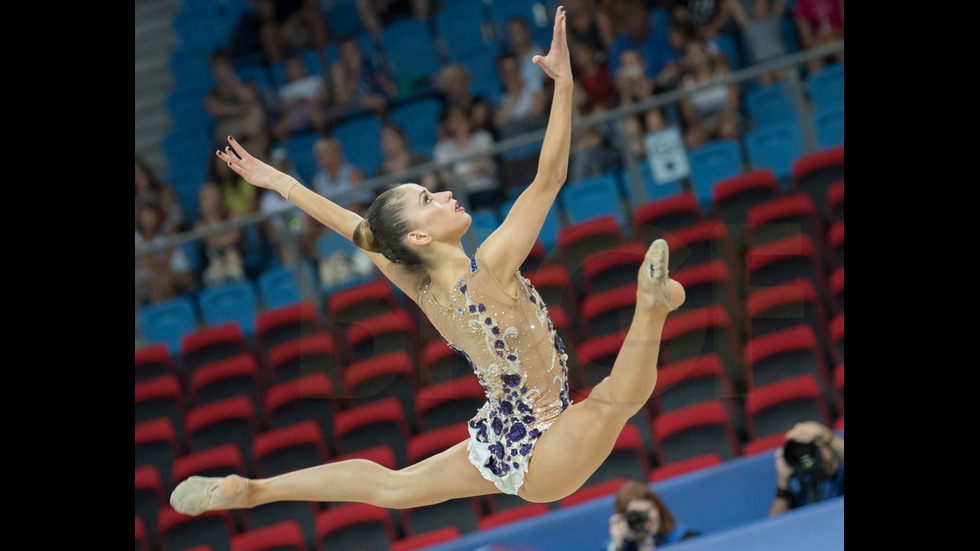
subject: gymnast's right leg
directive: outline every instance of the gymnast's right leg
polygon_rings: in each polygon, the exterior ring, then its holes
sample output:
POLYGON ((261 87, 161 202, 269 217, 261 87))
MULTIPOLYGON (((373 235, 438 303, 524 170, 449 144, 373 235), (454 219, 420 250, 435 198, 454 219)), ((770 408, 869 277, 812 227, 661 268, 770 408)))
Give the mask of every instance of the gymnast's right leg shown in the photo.
POLYGON ((451 499, 498 493, 496 486, 484 478, 468 459, 468 441, 464 441, 451 448, 411 466, 398 470, 391 470, 368 460, 356 459, 335 462, 296 471, 265 479, 248 479, 235 475, 221 478, 192 477, 180 483, 171 495, 170 503, 178 512, 196 516, 208 510, 250 508, 277 501, 362 502, 386 508, 401 509, 435 504, 451 499))

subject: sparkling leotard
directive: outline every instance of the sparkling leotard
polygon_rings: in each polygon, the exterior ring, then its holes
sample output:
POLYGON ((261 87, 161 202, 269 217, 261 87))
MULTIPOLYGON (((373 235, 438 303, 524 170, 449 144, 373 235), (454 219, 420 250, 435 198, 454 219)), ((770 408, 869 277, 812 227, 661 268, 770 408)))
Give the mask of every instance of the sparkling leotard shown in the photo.
POLYGON ((419 305, 452 349, 467 359, 486 392, 487 401, 469 422, 469 458, 485 478, 491 481, 504 493, 516 494, 523 482, 536 440, 571 403, 567 373, 567 355, 550 319, 545 305, 531 283, 517 271, 514 275, 520 283, 517 296, 508 297, 502 286, 488 269, 479 269, 477 251, 470 259, 470 267, 455 285, 449 305, 440 304, 430 292, 430 281, 427 276, 420 285, 419 305))

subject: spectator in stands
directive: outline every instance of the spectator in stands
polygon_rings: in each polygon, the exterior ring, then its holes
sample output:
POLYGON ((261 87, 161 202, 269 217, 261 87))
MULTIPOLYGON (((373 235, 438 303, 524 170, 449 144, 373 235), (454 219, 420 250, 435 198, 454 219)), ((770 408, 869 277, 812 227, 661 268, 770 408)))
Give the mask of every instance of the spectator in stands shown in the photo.
MULTIPOLYGON (((237 228, 204 238, 207 263, 203 276, 204 285, 210 287, 245 278, 243 262, 243 234, 241 229, 237 228)), ((214 182, 207 182, 201 186, 199 193, 200 216, 195 224, 195 229, 200 230, 228 221, 234 217, 223 201, 220 188, 214 182)))
POLYGON ((496 137, 496 131, 491 108, 486 98, 470 93, 471 75, 463 64, 448 64, 443 67, 436 80, 437 87, 441 94, 445 106, 460 107, 469 114, 471 129, 475 131, 479 129, 486 130, 496 137))
MULTIPOLYGON (((609 147, 601 127, 593 125, 572 131, 570 142, 569 181, 573 182, 605 173, 618 163, 616 152, 609 147)), ((574 84, 572 118, 573 123, 582 118, 603 111, 605 106, 596 104, 585 90, 583 82, 576 80, 574 84)), ((545 89, 549 94, 549 105, 553 95, 553 86, 546 85, 545 89)))
POLYGON ((331 68, 331 81, 334 86, 336 105, 343 110, 367 109, 380 113, 384 111, 389 100, 394 99, 398 93, 396 86, 382 69, 376 67, 371 60, 362 51, 356 38, 350 37, 341 40, 339 47, 339 59, 331 68))
POLYGON ((284 59, 288 51, 294 51, 305 48, 321 50, 328 45, 328 33, 319 0, 255 0, 255 4, 259 15, 261 40, 265 51, 270 60, 277 61, 284 59))
MULTIPOLYGON (((741 51, 741 30, 734 17, 735 5, 742 0, 668 0, 667 8, 673 25, 688 20, 696 27, 698 39, 709 40, 721 35, 727 36, 731 41, 738 55, 745 57, 741 51)), ((739 60, 729 60, 733 65, 739 60)))
POLYGON ((569 42, 573 41, 586 44, 604 56, 615 39, 615 33, 608 14, 604 11, 598 9, 594 0, 569 0, 564 3, 567 16, 566 24, 569 42))
POLYGON ((685 148, 692 149, 714 139, 737 138, 739 126, 738 106, 739 98, 735 84, 726 84, 720 81, 730 74, 730 70, 723 65, 717 63, 709 54, 706 44, 700 40, 693 40, 686 45, 685 52, 686 70, 682 78, 682 87, 693 93, 681 100, 681 111, 686 129, 684 133, 685 148))
MULTIPOLYGON (((745 10, 739 2, 734 2, 732 6, 735 19, 742 29, 745 38, 748 45, 749 55, 752 64, 759 64, 786 55, 788 51, 783 40, 783 23, 786 6, 786 0, 751 0, 751 10, 745 10)), ((784 78, 782 71, 772 71, 759 76, 760 84, 767 85, 784 78)))
POLYGON ((534 42, 531 28, 527 19, 522 16, 514 16, 507 21, 506 30, 508 41, 512 51, 517 57, 522 77, 524 81, 536 87, 540 87, 545 81, 547 76, 531 59, 536 55, 544 56, 548 53, 548 48, 534 42))
MULTIPOLYGON (((646 75, 644 58, 633 50, 624 50, 620 57, 620 68, 617 74, 616 87, 620 105, 627 105, 645 100, 652 96, 657 87, 655 82, 646 75)), ((664 115, 661 108, 655 107, 640 115, 633 115, 624 119, 624 127, 629 143, 630 150, 636 159, 645 161, 646 157, 645 147, 643 141, 645 134, 662 130, 666 127, 664 115)))
POLYGON ((272 128, 273 137, 280 143, 297 134, 315 132, 323 135, 331 106, 329 91, 320 73, 311 73, 301 57, 295 54, 286 58, 284 68, 287 82, 279 87, 278 94, 281 117, 272 128))
POLYGON ((313 146, 313 152, 319 169, 313 177, 312 187, 317 193, 332 200, 347 209, 359 213, 363 213, 374 199, 373 191, 362 186, 364 175, 361 169, 346 161, 341 143, 335 137, 324 137, 317 140, 313 146))
POLYGON ((139 208, 142 203, 150 202, 155 204, 159 207, 163 217, 160 230, 165 235, 171 235, 186 229, 182 207, 172 187, 156 178, 155 172, 146 160, 137 155, 135 159, 135 187, 136 225, 139 226, 139 208))
POLYGON ((777 487, 776 494, 768 516, 775 516, 804 505, 844 495, 844 439, 838 436, 829 428, 815 421, 799 422, 786 433, 786 444, 775 451, 775 461, 777 476, 777 487))
POLYGON ((543 127, 546 123, 545 98, 539 82, 525 80, 518 58, 513 52, 503 52, 497 56, 496 65, 504 91, 498 99, 494 115, 495 125, 503 138, 525 133, 543 127))
POLYGON ((669 69, 668 65, 679 57, 670 45, 668 29, 663 23, 655 20, 647 10, 642 0, 624 0, 623 12, 624 18, 624 30, 619 34, 610 48, 609 57, 610 70, 613 75, 617 75, 620 67, 622 51, 634 50, 643 58, 646 78, 657 81, 664 70, 669 69))
MULTIPOLYGON (((669 34, 670 43, 675 52, 684 52, 688 43, 695 40, 702 40, 707 48, 708 54, 714 59, 716 63, 731 68, 735 60, 730 60, 718 45, 715 39, 702 39, 696 26, 689 19, 672 23, 669 34)), ((658 83, 658 87, 664 89, 672 89, 677 86, 680 74, 670 74, 671 82, 658 83)), ((684 67, 684 60, 682 55, 675 64, 682 71, 684 67)))
MULTIPOLYGON (((414 166, 431 162, 431 158, 427 155, 412 152, 403 128, 394 124, 387 124, 382 127, 381 134, 381 148, 384 158, 377 172, 377 176, 400 173, 414 166)), ((432 192, 440 191, 438 180, 434 173, 428 173, 412 179, 432 192)))
MULTIPOLYGON (((165 301, 180 295, 193 285, 194 275, 189 260, 180 246, 153 253, 147 253, 137 257, 136 278, 137 297, 141 303, 165 301)), ((163 240, 169 235, 163 230, 165 217, 158 201, 148 198, 136 201, 137 223, 135 237, 136 245, 149 245, 163 240)))
MULTIPOLYGON (((804 49, 809 49, 839 40, 844 39, 844 5, 843 0, 798 0, 793 10, 793 16, 796 21, 801 44, 804 49)), ((808 63, 810 72, 814 72, 818 70, 825 64, 826 60, 817 58, 808 63)), ((835 56, 836 61, 843 63, 843 50, 835 56)))
POLYGON ((625 482, 616 495, 614 506, 614 513, 609 520, 609 533, 610 541, 606 547, 606 551, 631 551, 652 550, 669 544, 699 536, 700 531, 690 529, 677 521, 662 500, 644 482, 630 480, 625 482))
MULTIPOLYGON (((493 145, 493 136, 485 130, 471 130, 468 114, 461 107, 449 106, 440 115, 441 136, 434 149, 434 161, 442 163, 489 148, 493 145)), ((500 187, 496 177, 496 167, 492 158, 488 156, 472 160, 460 161, 451 165, 452 174, 462 182, 466 190, 471 210, 475 211, 484 208, 496 208, 501 198, 500 187)), ((440 173, 441 185, 443 189, 451 189, 449 169, 443 169, 440 173)))
POLYGON ((254 140, 253 145, 264 149, 263 141, 267 141, 266 129, 267 121, 265 110, 257 91, 251 86, 243 82, 234 71, 231 57, 228 50, 221 49, 215 51, 210 58, 210 67, 214 80, 214 87, 205 95, 205 108, 214 121, 214 141, 223 142, 230 134, 242 139, 254 140))
POLYGON ((606 62, 604 52, 597 51, 589 43, 569 40, 570 59, 576 83, 582 83, 582 92, 587 93, 591 104, 597 107, 606 107, 611 106, 615 97, 616 88, 606 62))
POLYGON ((231 216, 241 216, 256 212, 259 208, 259 194, 246 181, 223 162, 215 157, 209 166, 209 181, 217 186, 221 196, 222 203, 231 216))
MULTIPOLYGON (((282 264, 289 265, 293 264, 295 260, 283 236, 287 233, 305 235, 313 223, 308 220, 308 216, 294 208, 292 204, 285 200, 276 192, 269 190, 262 190, 260 201, 260 211, 264 214, 288 210, 289 214, 284 217, 279 215, 270 218, 264 229, 269 244, 277 250, 279 255, 279 260, 282 264)), ((270 157, 270 165, 283 173, 299 180, 299 177, 284 148, 279 147, 272 150, 270 157)), ((299 245, 300 253, 311 258, 315 256, 315 250, 304 248, 304 244, 301 238, 299 245)))
POLYGON ((357 10, 364 28, 371 34, 374 39, 379 40, 383 27, 397 19, 413 16, 419 20, 426 21, 429 15, 430 7, 430 0, 356 0, 357 10))

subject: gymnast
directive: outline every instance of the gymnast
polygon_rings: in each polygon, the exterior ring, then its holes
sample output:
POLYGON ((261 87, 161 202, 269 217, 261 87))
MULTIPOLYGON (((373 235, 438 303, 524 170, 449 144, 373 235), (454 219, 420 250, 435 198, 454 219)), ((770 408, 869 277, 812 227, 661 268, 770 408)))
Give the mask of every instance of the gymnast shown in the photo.
POLYGON ((472 220, 449 192, 433 193, 413 182, 394 186, 379 195, 362 218, 308 189, 289 176, 252 157, 233 137, 217 155, 254 186, 275 190, 302 210, 362 248, 384 275, 416 303, 451 347, 468 360, 488 396, 485 404, 468 423, 470 437, 444 451, 408 467, 392 470, 365 459, 344 460, 261 479, 192 476, 175 487, 169 502, 178 512, 196 516, 208 510, 250 508, 276 501, 361 502, 392 509, 420 507, 459 498, 500 493, 514 494, 531 503, 554 502, 578 490, 606 459, 626 422, 643 407, 655 388, 660 340, 667 315, 685 301, 684 288, 667 275, 668 249, 663 239, 651 243, 639 270, 635 314, 609 375, 593 388, 589 397, 573 405, 569 391, 565 350, 536 289, 519 272, 566 177, 569 156, 573 81, 570 68, 563 7, 556 12, 551 48, 547 55, 532 58, 555 82, 555 93, 535 179, 515 202, 505 221, 468 257, 461 241, 472 220))

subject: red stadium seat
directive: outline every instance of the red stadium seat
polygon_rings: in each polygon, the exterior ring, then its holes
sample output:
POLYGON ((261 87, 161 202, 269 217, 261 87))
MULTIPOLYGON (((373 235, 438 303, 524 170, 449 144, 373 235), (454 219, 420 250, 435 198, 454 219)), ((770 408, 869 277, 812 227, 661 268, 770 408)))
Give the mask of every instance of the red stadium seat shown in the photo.
POLYGON ((844 221, 833 224, 829 229, 827 243, 827 256, 830 260, 830 265, 841 270, 844 266, 844 221))
POLYGON ((749 210, 747 216, 747 245, 752 247, 774 242, 790 236, 802 234, 807 235, 819 250, 823 250, 823 227, 811 199, 804 193, 798 192, 757 205, 749 210))
POLYGON ((333 337, 328 332, 317 332, 299 338, 279 343, 271 348, 268 360, 269 370, 267 377, 271 381, 280 383, 293 380, 316 373, 322 373, 330 377, 333 384, 339 384, 340 353, 333 337))
POLYGON ((755 388, 806 374, 813 376, 822 389, 829 389, 829 370, 824 358, 823 349, 808 325, 799 325, 748 340, 744 349, 745 380, 749 389, 755 388))
POLYGON ((750 389, 747 394, 745 407, 746 429, 750 439, 756 439, 787 431, 798 422, 814 420, 830 426, 831 422, 827 407, 816 378, 811 375, 802 375, 797 377, 750 389))
POLYGON ((592 475, 585 484, 590 485, 622 478, 638 480, 644 480, 649 476, 650 466, 645 447, 637 426, 628 421, 617 438, 612 450, 606 459, 592 475))
POLYGON ((635 311, 637 283, 633 284, 588 296, 583 299, 579 307, 581 326, 580 333, 584 340, 591 339, 620 332, 629 328, 635 311))
POLYGON ((665 413, 701 403, 719 400, 726 402, 735 398, 734 387, 718 356, 714 354, 705 354, 694 358, 666 364, 658 368, 657 384, 651 404, 656 416, 665 413))
POLYGON ((156 535, 156 524, 158 512, 167 504, 163 483, 157 469, 154 465, 148 465, 135 469, 135 509, 137 521, 137 533, 143 527, 147 544, 150 544, 150 534, 156 535))
POLYGON ((743 304, 739 297, 738 289, 740 288, 739 275, 730 271, 727 264, 718 260, 707 262, 683 268, 671 273, 670 277, 681 284, 685 290, 685 301, 683 306, 684 310, 692 310, 717 304, 725 307, 733 324, 739 327, 744 319, 743 304))
POLYGON ((837 415, 842 418, 844 411, 844 364, 840 362, 834 369, 833 375, 834 379, 834 391, 835 403, 837 410, 837 415))
POLYGON ((181 362, 188 376, 192 375, 199 366, 214 361, 251 352, 241 328, 237 322, 229 322, 198 329, 184 336, 181 340, 180 350, 181 362))
POLYGON ((757 338, 800 325, 805 325, 810 328, 821 347, 827 342, 826 323, 823 303, 810 280, 802 278, 774 286, 753 290, 746 299, 746 307, 748 316, 747 337, 757 338))
POLYGON ((588 296, 624 286, 636 285, 638 271, 645 257, 647 246, 639 242, 632 242, 591 254, 583 260, 581 274, 583 291, 588 296))
POLYGON ((762 453, 770 453, 783 446, 786 442, 785 433, 782 432, 751 440, 743 446, 743 454, 746 456, 762 453))
POLYGON ((253 443, 253 470, 259 477, 266 478, 293 471, 320 465, 326 462, 329 456, 327 446, 317 423, 311 420, 303 422, 287 427, 264 432, 256 436, 253 443))
POLYGON ((407 465, 407 450, 406 446, 410 433, 409 424, 399 401, 394 398, 387 398, 338 412, 334 421, 334 438, 339 454, 348 454, 382 445, 390 446, 400 467, 407 465))
POLYGON ((621 350, 627 331, 625 329, 615 333, 603 335, 595 338, 584 340, 577 349, 574 355, 576 368, 580 380, 570 382, 575 388, 592 388, 609 375, 616 358, 621 350))
POLYGON ((670 255, 668 267, 671 272, 676 272, 682 268, 708 263, 714 260, 723 261, 731 273, 738 273, 741 265, 738 261, 735 246, 724 223, 716 219, 708 219, 696 225, 688 227, 666 234, 664 238, 668 245, 670 251, 670 255))
POLYGON ((648 481, 652 483, 661 481, 720 465, 723 461, 720 455, 716 453, 709 453, 702 455, 656 467, 651 471, 648 481))
POLYGON ((181 482, 192 476, 215 477, 223 477, 234 474, 244 477, 249 476, 241 452, 235 444, 226 444, 203 451, 182 456, 174 462, 172 476, 174 487, 181 482))
POLYGON ((832 318, 830 324, 830 347, 832 359, 835 365, 840 364, 844 362, 844 314, 842 312, 832 318))
POLYGON ((484 531, 491 530, 504 525, 522 521, 538 516, 544 515, 549 513, 549 509, 547 505, 542 503, 528 503, 528 504, 511 508, 501 512, 487 515, 478 519, 478 531, 484 531))
POLYGON ((650 243, 668 233, 700 223, 703 219, 698 203, 693 193, 689 191, 684 191, 665 198, 647 202, 637 206, 633 211, 633 234, 644 243, 650 243))
POLYGON ((161 551, 191 551, 191 548, 199 549, 195 546, 208 546, 215 551, 229 549, 231 537, 235 532, 235 526, 231 513, 227 510, 207 511, 197 516, 190 516, 179 513, 171 507, 167 506, 159 511, 157 525, 159 546, 161 551))
POLYGON ((597 484, 585 485, 565 498, 559 500, 559 507, 562 509, 578 505, 590 501, 615 495, 626 481, 625 477, 603 482, 597 484))
POLYGON ((305 301, 294 304, 260 312, 256 318, 256 328, 255 332, 256 348, 260 353, 262 364, 267 365, 269 353, 274 346, 281 343, 297 339, 312 334, 325 331, 318 314, 311 302, 305 301))
POLYGON ((469 439, 470 435, 467 426, 468 418, 453 425, 423 432, 411 437, 407 443, 408 464, 413 465, 469 439))
POLYGON ((159 418, 135 425, 135 465, 137 469, 150 465, 155 467, 164 485, 169 485, 172 466, 175 459, 181 455, 183 451, 172 424, 168 418, 159 418))
POLYGON ((719 304, 688 311, 682 310, 671 315, 666 321, 662 335, 661 352, 660 357, 662 363, 673 363, 698 357, 707 354, 716 354, 729 377, 734 381, 742 374, 741 342, 725 308, 719 304))
POLYGON ((272 386, 264 395, 263 410, 271 428, 282 428, 305 421, 315 421, 318 425, 325 441, 329 443, 333 442, 333 428, 335 413, 340 407, 340 401, 328 376, 323 373, 316 373, 272 386))
POLYGON ((257 363, 251 354, 246 353, 236 356, 200 365, 191 378, 189 387, 192 404, 201 405, 240 395, 245 395, 251 400, 256 411, 260 411, 262 406, 261 397, 264 391, 264 383, 257 363))
POLYGON ((475 376, 467 376, 422 388, 417 392, 415 400, 416 408, 415 413, 419 431, 428 431, 460 423, 471 419, 487 400, 484 388, 475 376))
POLYGON ((414 416, 414 398, 417 388, 414 369, 408 354, 404 351, 394 351, 378 355, 346 367, 343 376, 343 395, 354 406, 369 404, 381 399, 391 397, 397 398, 409 419, 414 416))
POLYGON ((416 535, 412 537, 407 537, 394 542, 389 546, 389 551, 412 551, 422 549, 437 544, 449 542, 461 538, 461 533, 458 527, 452 526, 447 527, 416 535))
POLYGON ((423 347, 420 367, 421 385, 426 386, 453 380, 473 373, 472 369, 464 356, 455 352, 444 339, 439 338, 430 341, 423 347))
POLYGON ((844 312, 844 287, 845 283, 844 276, 844 268, 840 267, 833 271, 830 276, 829 286, 831 307, 834 313, 842 315, 844 312))
POLYGON ((178 371, 171 356, 169 348, 164 343, 157 343, 143 347, 135 351, 135 382, 137 383, 153 379, 161 376, 170 375, 178 375, 178 371))
POLYGON ((137 424, 163 417, 169 419, 177 435, 178 440, 182 439, 185 427, 184 420, 186 405, 183 391, 177 377, 173 375, 164 375, 156 378, 135 384, 134 392, 135 398, 135 423, 137 424))
POLYGON ((251 462, 251 451, 254 435, 258 433, 260 426, 253 406, 250 400, 243 395, 196 407, 188 412, 186 419, 188 441, 190 449, 195 452, 203 451, 223 444, 232 443, 238 446, 245 459, 246 465, 251 462))
POLYGON ((825 268, 818 251, 808 236, 804 235, 785 237, 778 241, 750 248, 746 255, 746 265, 748 277, 748 288, 750 292, 759 288, 775 286, 803 278, 810 280, 822 300, 826 297, 825 268))
POLYGON ((836 147, 799 157, 793 161, 791 176, 794 188, 809 194, 814 203, 821 220, 825 221, 829 220, 827 201, 828 189, 836 182, 844 179, 844 145, 836 147))
POLYGON ((559 230, 557 244, 558 260, 568 271, 570 278, 574 281, 580 272, 584 259, 591 254, 624 244, 626 239, 615 217, 610 214, 595 217, 578 223, 562 226, 559 230))
POLYGON ((828 217, 828 222, 832 224, 838 222, 844 222, 844 181, 840 180, 830 185, 827 191, 828 217))
POLYGON ((716 453, 725 460, 739 456, 740 452, 734 427, 728 413, 721 401, 716 400, 697 404, 662 414, 656 417, 653 422, 653 433, 655 445, 655 452, 658 467, 689 459, 709 453, 716 453))
POLYGON ((135 542, 138 551, 151 551, 151 545, 147 530, 145 527, 144 523, 139 516, 135 516, 135 542))
POLYGON ((716 216, 726 224, 728 232, 737 251, 745 248, 746 238, 746 224, 748 220, 748 214, 753 207, 780 197, 781 193, 775 173, 770 168, 761 168, 719 180, 712 189, 712 207, 716 216))
POLYGON ((363 503, 349 503, 330 507, 316 516, 316 543, 325 550, 334 549, 384 549, 397 538, 392 520, 386 509, 363 503))
POLYGON ((412 316, 405 310, 398 309, 390 312, 354 322, 347 327, 344 345, 344 365, 348 366, 354 363, 365 361, 377 356, 394 352, 404 352, 411 358, 418 358, 417 350, 418 332, 412 316))
POLYGON ((230 551, 306 551, 307 547, 299 523, 292 521, 285 521, 272 525, 241 532, 233 536, 230 543, 230 551))

